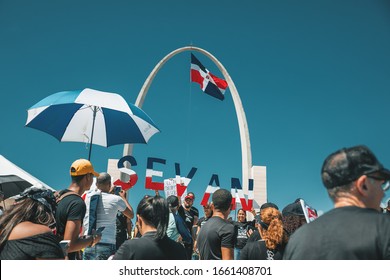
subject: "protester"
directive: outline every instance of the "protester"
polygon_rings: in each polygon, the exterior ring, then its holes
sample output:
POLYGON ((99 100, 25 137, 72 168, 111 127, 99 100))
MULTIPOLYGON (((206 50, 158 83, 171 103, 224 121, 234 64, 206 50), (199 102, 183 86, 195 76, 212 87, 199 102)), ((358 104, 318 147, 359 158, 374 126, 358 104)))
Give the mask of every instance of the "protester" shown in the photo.
POLYGON ((64 259, 64 253, 60 246, 57 238, 53 232, 55 229, 55 222, 54 213, 56 209, 56 202, 52 191, 47 189, 42 188, 30 187, 20 194, 16 201, 16 204, 5 212, 0 218, 0 260, 23 260, 46 259, 64 259))
POLYGON ((322 180, 334 205, 333 209, 309 223, 299 228, 291 237, 284 255, 284 259, 327 259, 362 260, 390 259, 390 219, 379 212, 380 204, 387 186, 386 181, 390 179, 390 171, 384 168, 371 151, 365 146, 357 146, 339 150, 326 157, 321 170, 322 180))
POLYGON ((169 212, 170 210, 169 218, 169 222, 167 232, 167 236, 173 240, 182 244, 187 242, 187 244, 192 242, 192 236, 185 223, 181 217, 178 213, 179 204, 179 200, 177 196, 173 195, 172 195, 167 198, 167 202, 169 206, 169 212))
POLYGON ((199 219, 197 225, 197 231, 195 236, 196 238, 194 242, 194 248, 193 250, 196 255, 197 255, 197 259, 199 259, 199 251, 197 247, 197 236, 198 236, 201 229, 207 221, 211 218, 213 214, 211 202, 207 202, 203 207, 204 212, 204 216, 199 219))
MULTIPOLYGON (((179 207, 178 212, 179 214, 185 222, 186 226, 192 235, 193 229, 193 228, 197 223, 199 215, 199 213, 198 209, 193 206, 194 201, 195 199, 195 195, 191 192, 189 192, 185 197, 184 204, 179 207)), ((192 256, 194 240, 192 238, 191 242, 185 242, 183 241, 186 251, 187 257, 187 259, 191 260, 192 256)))
POLYGON ((299 201, 300 200, 294 200, 296 201, 292 203, 287 205, 282 211, 283 221, 283 226, 288 236, 290 236, 300 227, 305 224, 306 224, 306 219, 301 205, 299 201))
POLYGON ((172 260, 185 260, 186 258, 185 250, 182 245, 174 241, 167 237, 166 232, 168 226, 169 216, 168 204, 165 199, 159 196, 148 197, 141 200, 137 208, 138 227, 143 237, 125 241, 114 256, 113 260, 161 260, 165 259, 172 260))
POLYGON ((96 259, 101 260, 107 259, 116 252, 116 218, 118 211, 121 211, 127 218, 132 219, 134 216, 132 207, 128 202, 125 196, 125 192, 122 190, 119 191, 119 196, 111 193, 111 177, 108 173, 102 172, 97 178, 96 182, 97 190, 91 190, 87 192, 85 202, 87 206, 87 214, 84 219, 84 235, 92 234, 94 230, 103 227, 102 236, 100 242, 96 243, 94 247, 89 246, 84 250, 83 257, 84 260, 92 260, 96 259))
POLYGON ((259 214, 257 214, 255 213, 253 207, 251 212, 254 216, 254 223, 251 225, 255 227, 255 229, 250 228, 248 231, 249 233, 248 243, 249 242, 261 240, 261 236, 259 230, 257 229, 261 228, 261 224, 263 224, 264 225, 262 220, 261 219, 261 212, 268 208, 273 208, 277 210, 279 210, 278 206, 275 204, 271 202, 267 202, 261 205, 259 214))
POLYGON ((251 220, 249 223, 246 218, 246 212, 242 208, 237 211, 237 220, 232 223, 234 226, 235 235, 234 254, 234 258, 235 260, 239 260, 241 251, 247 243, 250 233, 255 229, 251 220))
POLYGON ((89 246, 93 246, 101 240, 101 234, 94 234, 87 236, 79 236, 86 211, 86 206, 83 200, 80 196, 86 191, 89 190, 93 182, 93 176, 97 177, 100 175, 95 172, 91 163, 91 162, 85 159, 79 159, 72 163, 70 170, 71 180, 71 185, 65 190, 59 192, 58 204, 56 214, 57 234, 61 240, 70 240, 68 258, 72 260, 77 259, 81 259, 80 250, 89 246))
POLYGON ((169 208, 169 220, 167 230, 167 236, 171 239, 177 242, 181 242, 181 237, 177 227, 174 215, 177 214, 177 210, 179 206, 179 201, 177 197, 178 196, 172 195, 168 197, 167 196, 167 201, 169 208))
POLYGON ((118 211, 116 217, 116 250, 128 239, 132 238, 133 223, 132 222, 129 218, 125 216, 122 212, 118 211))
POLYGON ((287 234, 284 232, 281 213, 276 209, 272 207, 267 207, 262 210, 260 214, 261 216, 261 221, 258 230, 262 239, 255 241, 248 241, 245 246, 241 251, 241 260, 278 260, 282 259, 283 251, 288 239, 287 234))
POLYGON ((234 226, 226 220, 230 213, 232 197, 231 192, 225 189, 219 189, 212 194, 212 205, 213 215, 202 228, 199 233, 197 240, 197 246, 199 250, 199 256, 200 260, 232 260, 234 257, 234 226))

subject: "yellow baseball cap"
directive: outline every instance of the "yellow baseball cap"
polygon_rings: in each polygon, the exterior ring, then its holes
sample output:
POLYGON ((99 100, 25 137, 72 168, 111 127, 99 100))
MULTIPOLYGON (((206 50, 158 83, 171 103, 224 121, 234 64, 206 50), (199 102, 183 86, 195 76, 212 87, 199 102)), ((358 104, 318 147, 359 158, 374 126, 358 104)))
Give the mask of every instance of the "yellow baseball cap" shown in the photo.
POLYGON ((91 162, 85 159, 78 159, 72 163, 70 170, 70 175, 73 176, 85 175, 86 174, 91 173, 96 177, 100 176, 99 175, 99 173, 95 172, 91 162))

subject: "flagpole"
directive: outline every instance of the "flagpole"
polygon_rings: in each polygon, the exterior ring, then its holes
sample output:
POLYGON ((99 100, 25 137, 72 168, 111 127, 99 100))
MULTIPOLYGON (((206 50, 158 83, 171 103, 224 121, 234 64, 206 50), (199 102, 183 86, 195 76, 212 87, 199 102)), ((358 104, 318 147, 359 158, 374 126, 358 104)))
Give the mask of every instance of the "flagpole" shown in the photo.
MULTIPOLYGON (((179 53, 186 51, 197 51, 209 57, 216 65, 222 73, 228 84, 236 112, 238 123, 241 143, 242 163, 242 178, 243 190, 247 192, 249 183, 248 185, 249 178, 252 178, 252 158, 249 131, 245 113, 236 87, 231 77, 225 68, 212 54, 205 50, 194 46, 187 46, 175 50, 166 55, 163 59, 158 62, 145 81, 139 93, 135 103, 136 107, 142 108, 146 95, 153 80, 160 69, 168 60, 179 53)), ((123 156, 131 155, 133 148, 133 144, 124 144, 123 156)), ((121 172, 121 179, 125 179, 125 174, 121 172)))

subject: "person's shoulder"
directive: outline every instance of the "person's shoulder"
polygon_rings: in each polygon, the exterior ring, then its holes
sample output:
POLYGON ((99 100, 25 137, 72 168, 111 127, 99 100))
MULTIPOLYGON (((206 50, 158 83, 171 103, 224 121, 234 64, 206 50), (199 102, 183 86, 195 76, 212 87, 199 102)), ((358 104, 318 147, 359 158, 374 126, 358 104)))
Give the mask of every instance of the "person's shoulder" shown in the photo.
POLYGON ((117 195, 104 192, 100 193, 106 198, 112 201, 117 201, 115 202, 122 201, 123 201, 121 197, 117 195))
POLYGON ((191 212, 197 216, 199 216, 199 211, 196 207, 192 206, 190 210, 191 212))
POLYGON ((11 232, 9 239, 10 240, 20 239, 37 235, 51 232, 51 230, 48 226, 39 224, 37 224, 27 221, 20 223, 14 227, 14 228, 11 232))

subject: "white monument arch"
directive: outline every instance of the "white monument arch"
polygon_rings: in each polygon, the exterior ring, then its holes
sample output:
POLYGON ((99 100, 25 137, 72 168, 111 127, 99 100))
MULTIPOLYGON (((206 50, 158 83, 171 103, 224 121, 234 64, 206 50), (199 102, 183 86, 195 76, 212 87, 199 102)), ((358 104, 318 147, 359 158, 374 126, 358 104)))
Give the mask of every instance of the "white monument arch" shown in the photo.
MULTIPOLYGON (((167 61, 177 54, 187 51, 196 51, 205 55, 211 59, 219 69, 227 82, 231 93, 235 108, 238 121, 241 142, 242 162, 242 177, 241 181, 244 193, 247 193, 248 189, 248 179, 254 179, 254 201, 259 205, 267 201, 266 174, 266 166, 252 166, 252 159, 249 132, 245 114, 242 103, 235 85, 229 74, 223 65, 210 53, 203 49, 192 46, 186 46, 173 51, 164 57, 153 69, 145 81, 138 95, 135 105, 141 109, 149 88, 153 80, 158 72, 167 61)), ((132 154, 133 144, 124 144, 123 156, 130 155, 132 154)), ((121 176, 122 181, 126 181, 126 174, 122 173, 121 176)))

